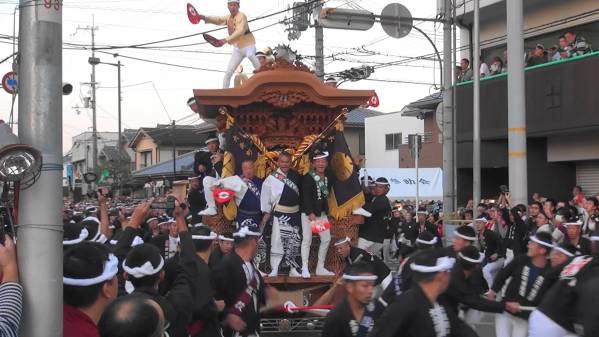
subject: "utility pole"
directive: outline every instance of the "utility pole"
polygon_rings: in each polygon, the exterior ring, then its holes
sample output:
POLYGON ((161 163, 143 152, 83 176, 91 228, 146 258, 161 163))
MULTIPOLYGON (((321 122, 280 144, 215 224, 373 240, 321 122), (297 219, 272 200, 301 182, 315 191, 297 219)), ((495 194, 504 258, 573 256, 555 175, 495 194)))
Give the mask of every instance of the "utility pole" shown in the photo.
POLYGON ((39 179, 29 188, 20 192, 17 254, 18 258, 19 280, 24 289, 23 306, 23 314, 20 326, 20 336, 37 337, 58 337, 63 335, 62 262, 62 198, 58 197, 62 192, 62 1, 52 1, 20 6, 19 15, 18 110, 18 133, 21 141, 39 150, 43 157, 43 165, 39 179))
POLYGON ((172 142, 172 146, 173 164, 173 184, 176 179, 176 154, 175 135, 175 128, 176 128, 175 124, 175 120, 173 120, 172 123, 172 139, 171 137, 172 142))
MULTIPOLYGON (((481 151, 480 128, 480 22, 479 24, 480 13, 479 0, 474 0, 473 47, 473 54, 471 57, 473 66, 472 70, 473 74, 473 174, 473 200, 475 206, 481 201, 481 151)), ((473 209, 475 218, 478 217, 476 207, 473 209)))
POLYGON ((92 119, 92 172, 97 174, 98 165, 97 162, 98 158, 97 137, 97 125, 96 102, 96 74, 95 67, 101 62, 95 55, 95 31, 99 29, 99 27, 95 26, 95 20, 92 16, 92 25, 84 27, 78 27, 77 30, 85 30, 90 31, 91 35, 92 50, 92 56, 88 59, 88 63, 92 66, 91 81, 90 86, 91 84, 92 98, 91 96, 92 119))
POLYGON ((451 51, 452 47, 451 34, 451 30, 452 22, 450 22, 452 0, 444 0, 443 15, 444 22, 443 25, 443 77, 442 92, 443 96, 442 131, 443 143, 442 147, 443 151, 443 204, 444 214, 449 215, 454 212, 455 197, 454 188, 454 183, 456 168, 453 147, 454 134, 453 105, 453 93, 452 80, 454 67, 452 61, 452 55, 451 51))
MULTIPOLYGON (((316 75, 320 80, 324 80, 324 30, 323 26, 319 24, 318 20, 314 20, 315 28, 315 71, 316 75)), ((314 10, 317 18, 322 8, 322 2, 318 1, 315 6, 314 10)))
POLYGON ((122 137, 121 114, 122 110, 121 109, 122 96, 121 89, 121 69, 122 63, 121 65, 120 59, 117 63, 117 70, 118 68, 117 74, 118 80, 117 78, 118 101, 118 147, 120 152, 122 149, 122 137))
POLYGON ((528 204, 527 157, 525 88, 524 58, 521 56, 524 55, 523 36, 523 0, 511 0, 506 2, 507 27, 508 69, 508 130, 509 172, 509 186, 512 196, 512 202, 515 204, 528 204))

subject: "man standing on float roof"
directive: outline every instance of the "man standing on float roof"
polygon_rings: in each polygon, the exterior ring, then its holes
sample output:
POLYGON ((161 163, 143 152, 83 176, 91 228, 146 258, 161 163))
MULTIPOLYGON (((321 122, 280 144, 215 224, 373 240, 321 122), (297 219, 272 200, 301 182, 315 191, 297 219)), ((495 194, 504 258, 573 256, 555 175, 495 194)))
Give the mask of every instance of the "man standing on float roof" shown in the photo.
POLYGON ((255 39, 249 28, 246 15, 239 11, 240 4, 240 0, 227 0, 227 4, 230 14, 222 17, 200 15, 200 19, 204 19, 206 23, 222 26, 227 25, 229 36, 221 40, 221 43, 227 43, 233 45, 234 48, 223 80, 223 88, 229 88, 232 75, 239 64, 247 57, 253 65, 255 69, 259 69, 260 65, 258 59, 255 55, 256 54, 255 39))

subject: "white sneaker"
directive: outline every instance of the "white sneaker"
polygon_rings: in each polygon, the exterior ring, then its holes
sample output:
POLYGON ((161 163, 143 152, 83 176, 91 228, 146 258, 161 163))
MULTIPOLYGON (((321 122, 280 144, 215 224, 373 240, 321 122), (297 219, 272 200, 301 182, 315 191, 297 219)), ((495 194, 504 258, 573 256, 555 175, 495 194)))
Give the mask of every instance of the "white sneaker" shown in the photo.
POLYGON ((278 272, 277 270, 273 270, 269 275, 268 273, 268 277, 276 277, 278 276, 278 272))
POLYGON ((316 275, 319 276, 335 276, 335 273, 328 271, 326 268, 322 267, 318 267, 316 270, 316 275))
POLYGON ((361 215, 365 217, 371 217, 372 215, 371 213, 362 208, 358 208, 358 209, 353 210, 352 214, 357 215, 361 215))
POLYGON ((293 277, 295 278, 302 277, 302 276, 296 269, 292 267, 289 272, 289 277, 293 277))
POLYGON ((302 270, 302 278, 307 279, 309 279, 311 276, 308 268, 307 267, 303 267, 302 270))
POLYGON ((198 215, 205 215, 210 216, 215 215, 217 214, 217 210, 215 208, 209 207, 204 210, 199 212, 198 215))

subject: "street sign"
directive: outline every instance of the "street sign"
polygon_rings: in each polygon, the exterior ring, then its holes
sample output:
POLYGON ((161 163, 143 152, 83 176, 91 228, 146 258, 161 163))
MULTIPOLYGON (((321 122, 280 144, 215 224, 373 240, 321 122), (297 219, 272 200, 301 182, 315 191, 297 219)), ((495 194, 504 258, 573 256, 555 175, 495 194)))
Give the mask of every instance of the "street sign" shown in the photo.
POLYGON ((18 85, 18 81, 16 72, 12 71, 5 74, 2 79, 2 86, 7 93, 11 94, 11 95, 16 93, 17 91, 18 85))
POLYGON ((396 38, 401 38, 406 36, 410 33, 413 24, 412 15, 406 7, 397 3, 388 4, 382 11, 381 14, 380 22, 383 29, 389 36, 396 38))
POLYGON ((374 14, 365 10, 360 10, 340 8, 323 8, 320 12, 317 20, 319 24, 325 28, 351 30, 359 30, 364 31, 373 27, 376 19, 374 14))

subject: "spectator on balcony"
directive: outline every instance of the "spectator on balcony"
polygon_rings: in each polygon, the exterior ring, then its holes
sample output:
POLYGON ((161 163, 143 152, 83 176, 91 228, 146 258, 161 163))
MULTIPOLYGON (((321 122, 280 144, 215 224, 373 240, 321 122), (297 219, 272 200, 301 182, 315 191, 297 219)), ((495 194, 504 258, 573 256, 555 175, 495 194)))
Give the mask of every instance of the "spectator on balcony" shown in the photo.
POLYGON ((484 61, 481 56, 480 63, 480 68, 479 72, 480 74, 480 78, 482 78, 490 76, 490 72, 489 67, 484 61))
POLYGON ((502 60, 500 57, 496 56, 497 57, 494 57, 493 61, 490 67, 490 75, 496 75, 502 73, 504 65, 502 60))
POLYGON ((547 58, 545 54, 545 49, 543 45, 541 44, 537 44, 535 48, 530 52, 529 53, 526 60, 526 67, 534 66, 545 63, 547 62, 547 58))
POLYGON ((555 61, 557 61, 561 59, 561 56, 559 50, 560 50, 558 46, 557 45, 553 45, 555 46, 550 47, 548 51, 548 60, 552 62, 555 61))
POLYGON ((567 51, 568 43, 564 35, 561 35, 559 39, 559 49, 560 59, 563 59, 568 58, 568 53, 567 51))
POLYGON ((470 61, 466 58, 465 58, 461 60, 460 65, 460 72, 458 75, 458 82, 463 82, 472 80, 472 70, 470 67, 470 61))
POLYGON ((566 46, 567 57, 571 57, 583 55, 591 52, 590 45, 586 41, 584 37, 578 36, 571 31, 569 31, 564 34, 565 39, 568 44, 567 48, 566 46))

